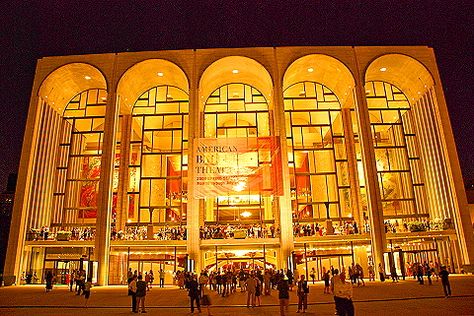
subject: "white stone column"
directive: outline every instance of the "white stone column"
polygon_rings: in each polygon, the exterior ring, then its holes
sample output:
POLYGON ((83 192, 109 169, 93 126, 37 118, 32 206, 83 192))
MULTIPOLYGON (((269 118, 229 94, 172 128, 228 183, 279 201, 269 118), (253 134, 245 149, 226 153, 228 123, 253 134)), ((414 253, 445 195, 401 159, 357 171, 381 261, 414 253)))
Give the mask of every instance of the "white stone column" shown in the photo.
POLYGON ((193 76, 190 83, 189 102, 189 130, 188 140, 189 144, 188 149, 188 194, 187 217, 187 251, 189 258, 195 260, 195 272, 200 272, 202 257, 200 253, 200 237, 199 232, 201 215, 200 217, 200 212, 205 212, 204 207, 205 203, 200 203, 200 199, 194 198, 195 194, 195 189, 193 185, 193 180, 195 172, 194 169, 195 163, 193 154, 195 143, 195 139, 200 137, 202 128, 199 123, 199 118, 202 116, 200 111, 201 107, 199 103, 198 79, 193 76), (201 205, 203 209, 200 209, 201 205))
MULTIPOLYGON (((4 269, 4 276, 5 284, 8 285, 9 281, 13 282, 13 278, 19 279, 22 271, 21 270, 27 228, 26 226, 29 215, 29 200, 30 192, 34 189, 31 184, 35 178, 33 173, 36 156, 36 151, 39 135, 42 107, 42 103, 35 94, 32 94, 22 145, 22 152, 18 171, 17 186, 13 208, 8 244, 4 269)), ((33 91, 39 88, 35 85, 33 91)))
POLYGON ((274 50, 275 55, 274 58, 275 77, 274 81, 273 100, 273 116, 274 122, 270 122, 273 126, 274 136, 280 137, 281 161, 282 183, 283 195, 278 197, 279 214, 280 236, 280 256, 279 261, 281 265, 280 268, 288 268, 287 263, 287 258, 292 255, 294 248, 293 226, 290 185, 290 173, 288 165, 288 153, 286 139, 285 121, 283 97, 283 89, 282 85, 283 79, 278 70, 278 66, 276 54, 276 50, 274 50))
POLYGON ((94 255, 99 264, 99 272, 98 283, 101 285, 108 285, 109 267, 110 238, 111 226, 112 203, 113 197, 113 177, 115 156, 116 136, 120 103, 120 98, 116 97, 115 86, 113 92, 109 92, 106 111, 104 127, 104 141, 102 146, 101 169, 101 173, 99 185, 98 203, 98 207, 96 223, 96 231, 94 255))
MULTIPOLYGON (((374 147, 371 130, 369 111, 365 91, 365 81, 363 76, 360 72, 360 66, 358 65, 356 79, 356 85, 353 90, 356 103, 356 112, 358 120, 360 144, 365 177, 365 184, 367 199, 367 204, 369 215, 372 254, 375 270, 380 262, 384 267, 384 259, 383 255, 386 248, 386 240, 383 217, 383 210, 381 200, 381 196, 378 182, 376 162, 374 147)), ((358 63, 357 56, 355 56, 356 62, 358 63)))

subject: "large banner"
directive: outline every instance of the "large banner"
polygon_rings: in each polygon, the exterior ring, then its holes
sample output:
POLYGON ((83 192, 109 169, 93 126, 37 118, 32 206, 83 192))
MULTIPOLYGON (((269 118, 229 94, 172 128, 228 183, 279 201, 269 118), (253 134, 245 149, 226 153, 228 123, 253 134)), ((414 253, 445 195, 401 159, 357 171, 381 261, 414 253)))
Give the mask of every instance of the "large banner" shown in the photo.
POLYGON ((282 195, 280 142, 278 137, 255 137, 253 138, 202 138, 196 139, 193 150, 194 168, 194 175, 193 179, 195 198, 215 197, 220 195, 251 194, 260 194, 265 196, 276 195, 282 195))

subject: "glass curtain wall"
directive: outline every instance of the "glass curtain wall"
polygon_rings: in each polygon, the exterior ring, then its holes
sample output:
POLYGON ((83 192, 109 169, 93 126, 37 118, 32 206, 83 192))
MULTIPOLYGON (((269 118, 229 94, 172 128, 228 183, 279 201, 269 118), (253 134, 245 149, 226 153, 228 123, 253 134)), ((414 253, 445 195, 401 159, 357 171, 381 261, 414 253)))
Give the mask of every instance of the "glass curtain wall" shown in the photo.
MULTIPOLYGON (((213 91, 206 101, 204 112, 204 138, 251 138, 267 136, 271 136, 270 114, 267 101, 262 93, 252 86, 241 83, 231 83, 223 86, 213 91)), ((205 222, 227 223, 245 221, 249 223, 254 222, 273 221, 272 204, 272 197, 263 197, 257 189, 249 186, 239 192, 235 191, 230 192, 226 195, 205 199, 206 209, 205 222)), ((264 166, 271 158, 258 155, 252 158, 258 159, 258 167, 264 166)))
POLYGON ((185 91, 173 86, 164 85, 152 88, 141 95, 136 102, 132 111, 132 123, 131 131, 128 198, 128 223, 132 225, 151 224, 159 226, 169 224, 185 224, 186 220, 187 192, 188 116, 189 106, 189 96, 185 91))
POLYGON ((337 96, 327 87, 319 83, 306 81, 294 84, 284 91, 284 101, 288 151, 288 161, 291 179, 291 195, 294 221, 316 222, 328 219, 340 220, 352 218, 350 193, 349 174, 341 106, 337 96))
POLYGON ((98 189, 101 171, 101 159, 107 96, 106 90, 100 89, 91 89, 82 92, 75 96, 66 106, 63 115, 63 120, 61 126, 61 139, 59 145, 56 172, 56 182, 53 200, 54 213, 52 226, 75 226, 94 225, 96 220, 98 189))
POLYGON ((420 159, 420 151, 415 131, 410 104, 405 94, 392 84, 379 81, 366 82, 366 91, 376 160, 377 172, 383 207, 384 218, 389 219, 427 217, 426 199, 422 163, 420 159))

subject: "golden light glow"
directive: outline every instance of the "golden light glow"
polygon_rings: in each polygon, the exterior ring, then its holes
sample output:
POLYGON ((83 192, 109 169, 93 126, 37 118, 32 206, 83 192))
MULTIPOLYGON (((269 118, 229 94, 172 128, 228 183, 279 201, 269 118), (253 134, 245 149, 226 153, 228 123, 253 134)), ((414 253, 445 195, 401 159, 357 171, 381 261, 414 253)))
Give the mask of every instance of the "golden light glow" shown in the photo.
POLYGON ((84 78, 87 80, 91 80, 92 78, 89 76, 87 74, 84 78))
POLYGON ((311 67, 306 70, 309 72, 311 73, 315 70, 311 67))
POLYGON ((381 67, 380 70, 382 72, 384 72, 388 69, 385 67, 381 67))
POLYGON ((251 216, 252 215, 251 212, 247 211, 245 211, 240 214, 243 218, 244 217, 247 218, 251 216))
POLYGON ((233 69, 232 72, 234 74, 238 74, 239 72, 239 70, 237 69, 233 69))
POLYGON ((160 77, 163 77, 165 75, 161 72, 159 72, 156 74, 160 77))

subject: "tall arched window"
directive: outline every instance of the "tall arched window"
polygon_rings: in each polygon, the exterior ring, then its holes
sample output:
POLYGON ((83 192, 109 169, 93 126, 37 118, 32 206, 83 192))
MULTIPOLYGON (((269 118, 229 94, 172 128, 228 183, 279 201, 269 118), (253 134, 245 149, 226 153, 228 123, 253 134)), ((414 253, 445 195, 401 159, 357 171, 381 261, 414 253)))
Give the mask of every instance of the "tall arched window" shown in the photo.
POLYGON ((288 151, 288 162, 290 171, 293 214, 294 220, 319 220, 329 218, 334 219, 351 218, 350 192, 348 166, 344 135, 344 129, 340 102, 335 94, 327 87, 319 83, 308 81, 293 84, 284 91, 284 101, 288 151))
MULTIPOLYGON (((252 86, 241 83, 232 83, 224 85, 212 92, 206 101, 204 111, 204 137, 209 138, 251 138, 271 136, 270 114, 267 101, 262 93, 252 86)), ((229 192, 214 199, 208 198, 206 202, 205 220, 209 222, 235 222, 243 220, 258 221, 273 220, 272 198, 268 196, 263 196, 259 190, 250 184, 235 191, 229 192)), ((246 159, 253 159, 258 168, 272 161, 270 156, 254 152, 242 156, 246 159)))
POLYGON ((77 94, 65 107, 61 126, 59 148, 56 171, 56 183, 53 200, 54 210, 53 225, 64 226, 75 224, 94 224, 97 213, 97 199, 100 176, 104 126, 107 97, 106 89, 90 89, 77 94))
POLYGON ((173 86, 164 85, 155 87, 143 93, 133 106, 132 113, 130 152, 128 199, 128 216, 129 222, 162 224, 169 223, 183 223, 186 219, 187 191, 187 180, 188 124, 189 96, 185 91, 173 86))
POLYGON ((424 180, 422 164, 420 160, 419 146, 417 140, 409 101, 403 92, 393 85, 385 82, 377 81, 366 82, 366 91, 369 110, 373 142, 375 150, 377 173, 385 218, 393 218, 420 217, 427 216, 426 201, 424 186, 424 180))

